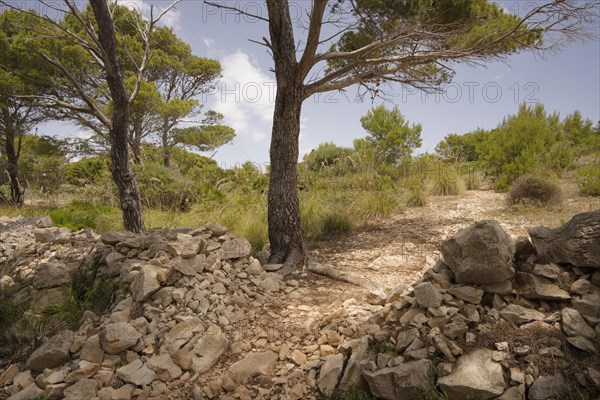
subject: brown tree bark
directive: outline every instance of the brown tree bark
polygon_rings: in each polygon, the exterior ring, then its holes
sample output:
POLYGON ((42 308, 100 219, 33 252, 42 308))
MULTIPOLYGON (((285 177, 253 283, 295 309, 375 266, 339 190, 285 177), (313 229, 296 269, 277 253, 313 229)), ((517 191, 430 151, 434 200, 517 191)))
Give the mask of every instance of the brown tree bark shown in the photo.
POLYGON ((111 125, 109 134, 111 147, 110 151, 112 163, 112 175, 119 191, 120 203, 123 213, 124 226, 126 230, 136 233, 145 231, 140 194, 130 164, 128 152, 128 138, 129 100, 124 84, 117 58, 115 33, 114 26, 106 0, 90 0, 90 4, 98 25, 98 40, 102 48, 106 78, 114 105, 114 110, 111 120, 111 125))
POLYGON ((299 151, 299 139, 301 110, 303 99, 303 80, 299 72, 292 26, 287 0, 269 0, 267 4, 269 13, 269 24, 277 84, 270 151, 271 166, 268 199, 268 222, 271 251, 270 263, 284 263, 284 267, 279 272, 285 276, 305 262, 305 250, 300 222, 300 210, 297 189, 297 166, 299 151))
POLYGON ((129 143, 130 145, 133 157, 133 163, 137 165, 141 165, 141 152, 142 130, 142 125, 140 121, 134 121, 131 128, 129 143))
POLYGON ((10 177, 11 201, 15 207, 22 207, 24 203, 24 191, 20 184, 18 177, 18 168, 19 148, 15 148, 16 133, 11 129, 7 127, 5 134, 6 134, 5 141, 5 150, 7 158, 7 171, 10 177))
POLYGON ((300 120, 302 99, 296 87, 289 86, 277 90, 270 151, 271 168, 270 173, 270 184, 268 196, 268 215, 269 237, 271 252, 270 262, 286 264, 280 272, 285 275, 292 271, 303 263, 305 252, 300 222, 300 210, 297 189, 297 163, 299 151, 298 140, 300 128, 300 120))

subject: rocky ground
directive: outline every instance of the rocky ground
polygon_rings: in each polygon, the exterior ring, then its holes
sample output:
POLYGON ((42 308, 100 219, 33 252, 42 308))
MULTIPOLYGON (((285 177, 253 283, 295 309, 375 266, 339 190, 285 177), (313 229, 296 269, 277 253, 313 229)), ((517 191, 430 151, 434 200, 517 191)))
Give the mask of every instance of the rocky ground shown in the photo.
MULTIPOLYGON (((535 212, 510 212, 504 207, 500 194, 474 190, 461 197, 432 199, 430 205, 365 227, 351 237, 318 243, 310 252, 319 263, 364 280, 360 287, 300 270, 285 281, 251 256, 248 241, 228 235, 225 228, 212 223, 199 229, 157 230, 143 236, 109 233, 100 236, 88 230, 75 233, 52 227, 47 219, 0 219, 0 283, 15 301, 30 302, 34 309, 61 299, 75 269, 97 262, 98 281, 115 280, 119 285, 109 314, 102 316, 87 312, 77 329, 57 331, 31 355, 19 361, 17 355, 0 365, 0 398, 29 399, 45 394, 74 399, 208 399, 313 399, 330 397, 334 393, 362 388, 384 399, 438 398, 437 389, 443 389, 450 399, 484 398, 523 399, 577 398, 592 399, 597 396, 600 383, 598 359, 600 275, 580 260, 543 259, 527 240, 515 249, 515 238, 525 235, 532 219, 550 218, 556 227, 577 212, 600 208, 586 199, 569 202, 561 209, 537 218, 535 212), (466 262, 449 247, 442 253, 442 244, 460 242, 457 232, 479 220, 494 217, 501 223, 484 229, 493 237, 486 244, 505 243, 482 253, 463 252, 491 266, 487 253, 500 252, 503 262, 492 269, 496 275, 490 282, 479 280, 494 273, 465 273, 459 270, 466 262), (471 383, 467 378, 474 366, 483 378, 471 383)), ((471 249, 481 235, 455 246, 471 249)))

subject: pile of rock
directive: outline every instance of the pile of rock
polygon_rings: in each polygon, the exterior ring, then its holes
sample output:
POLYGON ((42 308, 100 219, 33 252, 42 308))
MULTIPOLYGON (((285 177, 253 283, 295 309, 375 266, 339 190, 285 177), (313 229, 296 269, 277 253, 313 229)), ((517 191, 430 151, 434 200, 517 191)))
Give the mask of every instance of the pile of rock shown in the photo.
POLYGON ((538 228, 529 230, 533 243, 526 238, 511 239, 495 221, 482 221, 462 230, 442 245, 443 260, 426 272, 423 279, 372 317, 370 321, 381 329, 364 339, 348 343, 346 357, 335 355, 326 360, 321 369, 321 391, 330 397, 335 389, 347 390, 352 387, 362 387, 382 399, 416 400, 437 390, 435 385, 444 392, 449 400, 488 399, 516 400, 521 399, 541 400, 571 398, 595 399, 600 389, 600 239, 600 211, 577 215, 559 229, 538 228))
MULTIPOLYGON (((99 236, 88 230, 75 233, 52 227, 48 220, 8 222, 12 229, 1 230, 0 239, 0 256, 12 263, 13 276, 32 279, 33 289, 22 288, 15 296, 19 299, 38 299, 38 293, 68 284, 70 272, 92 255, 100 260, 99 277, 121 282, 109 314, 101 316, 86 312, 77 331, 65 330, 49 338, 24 362, 0 369, 0 399, 21 400, 47 396, 70 399, 257 399, 290 400, 330 398, 343 391, 364 390, 382 399, 419 399, 443 389, 449 400, 488 399, 561 399, 576 392, 581 399, 594 399, 600 390, 600 211, 579 215, 558 230, 530 229, 531 242, 528 238, 511 239, 494 221, 483 221, 466 228, 442 245, 443 261, 436 262, 413 287, 398 286, 387 292, 375 291, 367 296, 368 305, 351 298, 331 306, 327 315, 300 302, 310 297, 297 279, 284 281, 271 271, 279 266, 263 265, 251 255, 249 241, 227 234, 227 229, 212 222, 199 229, 154 230, 144 235, 110 232, 99 236)), ((3 277, 6 286, 15 285, 3 277)))
MULTIPOLYGON (((106 279, 118 279, 125 290, 120 291, 110 314, 102 317, 86 312, 80 328, 75 332, 66 330, 52 337, 30 355, 24 370, 13 364, 1 373, 0 382, 11 400, 32 398, 42 395, 63 397, 69 399, 95 398, 104 399, 162 399, 191 380, 210 370, 231 346, 245 346, 234 341, 243 324, 260 318, 261 305, 272 302, 276 292, 292 295, 298 283, 293 281, 283 282, 279 275, 267 272, 256 259, 250 257, 251 247, 248 240, 227 235, 226 228, 212 223, 201 229, 154 230, 145 235, 111 232, 103 234, 100 238, 88 232, 86 243, 102 254, 99 275, 106 279)), ((37 289, 46 282, 56 287, 70 280, 71 265, 45 260, 49 262, 20 263, 14 268, 18 275, 30 274, 37 289)), ((59 228, 46 227, 32 230, 37 243, 30 252, 34 255, 42 253, 38 246, 76 246, 77 238, 86 235, 85 231, 74 234, 59 228)), ((241 364, 232 367, 231 378, 238 383, 260 373, 273 373, 275 363, 263 359, 258 372, 241 364)), ((196 388, 196 398, 204 397, 201 388, 196 388)), ((239 395, 251 395, 241 387, 239 395)), ((230 385, 234 392, 238 387, 230 385)))
POLYGON ((0 223, 0 289, 13 292, 11 299, 15 304, 25 305, 35 313, 47 305, 60 303, 64 295, 64 288, 70 284, 73 272, 81 266, 91 254, 96 252, 100 237, 90 229, 84 229, 78 232, 72 232, 67 228, 52 227, 52 220, 48 217, 29 218, 17 217, 13 218, 1 217, 0 223), (23 282, 24 284, 15 286, 15 282, 23 282))

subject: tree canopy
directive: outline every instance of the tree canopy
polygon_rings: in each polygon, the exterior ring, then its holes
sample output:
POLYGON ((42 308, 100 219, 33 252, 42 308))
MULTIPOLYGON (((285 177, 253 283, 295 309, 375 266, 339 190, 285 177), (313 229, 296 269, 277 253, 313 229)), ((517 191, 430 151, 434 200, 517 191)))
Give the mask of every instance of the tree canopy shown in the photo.
POLYGON ((381 105, 372 109, 364 116, 360 120, 363 127, 370 135, 364 140, 374 147, 376 154, 382 162, 393 165, 397 165, 405 158, 409 157, 412 153, 413 149, 420 147, 422 143, 421 136, 422 127, 419 123, 410 125, 408 119, 407 121, 396 106, 390 110, 383 105, 381 105))

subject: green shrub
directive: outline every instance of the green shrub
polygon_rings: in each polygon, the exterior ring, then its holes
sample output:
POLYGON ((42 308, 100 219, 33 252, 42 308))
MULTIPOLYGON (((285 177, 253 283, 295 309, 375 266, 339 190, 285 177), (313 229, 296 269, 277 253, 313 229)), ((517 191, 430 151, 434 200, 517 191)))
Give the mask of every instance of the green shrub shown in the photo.
POLYGON ((414 186, 408 189, 408 196, 406 202, 407 205, 413 207, 424 207, 428 202, 427 195, 423 188, 418 186, 414 186))
POLYGON ((8 203, 11 199, 11 194, 9 185, 0 185, 0 203, 8 203))
POLYGON ((548 114, 542 105, 528 106, 524 104, 520 106, 518 114, 507 117, 498 127, 491 131, 484 142, 478 147, 480 154, 479 159, 484 167, 487 175, 494 179, 494 189, 501 192, 506 191, 519 176, 538 173, 539 169, 550 169, 557 172, 563 171, 572 167, 576 152, 576 148, 565 134, 563 126, 557 113, 548 114))
POLYGON ((0 335, 4 334, 19 318, 21 316, 22 310, 16 305, 12 302, 7 292, 3 291, 0 291, 0 335))
POLYGON ((63 299, 60 303, 46 306, 41 313, 43 319, 52 325, 60 326, 65 325, 73 329, 77 328, 83 314, 87 309, 101 315, 108 310, 115 292, 118 288, 118 282, 114 280, 108 279, 97 275, 97 271, 99 256, 88 265, 84 265, 78 268, 73 275, 71 285, 65 292, 63 299))
POLYGON ((507 194, 507 201, 509 205, 524 203, 530 203, 536 205, 552 205, 559 204, 562 200, 561 190, 557 184, 549 179, 543 177, 531 175, 526 175, 516 179, 507 194))
POLYGON ((394 355, 398 355, 394 345, 388 341, 375 341, 372 346, 372 350, 376 353, 386 353, 394 355))
POLYGON ((104 215, 113 215, 119 212, 114 208, 106 205, 96 206, 88 202, 82 201, 75 201, 65 206, 57 209, 51 212, 50 215, 55 225, 67 227, 75 231, 87 227, 95 229, 98 227, 98 218, 104 215))
POLYGON ((476 173, 467 173, 469 174, 463 176, 462 179, 464 183, 465 181, 465 186, 466 190, 478 190, 481 186, 481 181, 479 175, 476 173))
POLYGON ((433 195, 444 196, 450 196, 459 195, 462 191, 462 182, 456 167, 441 161, 436 161, 433 165, 433 170, 430 177, 431 185, 431 192, 433 195))
POLYGON ((577 171, 577 175, 576 179, 578 184, 581 195, 590 196, 600 196, 600 162, 595 163, 597 164, 581 167, 577 171))
POLYGON ((76 186, 83 186, 98 183, 102 178, 110 175, 110 161, 109 157, 100 156, 96 157, 86 158, 66 165, 63 169, 63 174, 66 181, 70 184, 76 186))
POLYGON ((397 199, 387 192, 375 191, 359 191, 356 195, 352 203, 351 210, 354 215, 358 216, 360 220, 370 220, 387 216, 397 209, 397 199))
POLYGON ((343 175, 352 171, 352 162, 351 157, 353 150, 349 148, 340 147, 331 142, 323 143, 304 156, 303 160, 309 170, 315 172, 320 172, 336 176, 343 175))
POLYGON ((133 168, 141 194, 143 203, 148 207, 155 208, 184 210, 197 201, 198 196, 196 184, 183 176, 176 170, 170 169, 159 164, 151 163, 147 163, 143 165, 134 165, 133 168))
POLYGON ((314 239, 319 237, 323 231, 323 222, 328 210, 327 204, 326 195, 321 196, 312 192, 307 193, 301 193, 300 198, 301 228, 304 235, 307 239, 314 239))
POLYGON ((348 213, 342 210, 330 210, 325 216, 323 220, 323 230, 321 236, 325 237, 345 235, 351 232, 353 226, 353 222, 351 218, 348 213))

